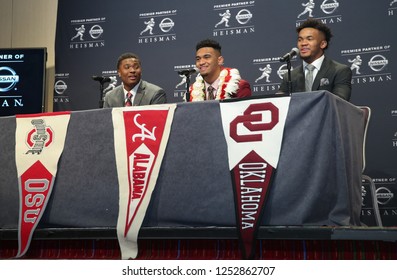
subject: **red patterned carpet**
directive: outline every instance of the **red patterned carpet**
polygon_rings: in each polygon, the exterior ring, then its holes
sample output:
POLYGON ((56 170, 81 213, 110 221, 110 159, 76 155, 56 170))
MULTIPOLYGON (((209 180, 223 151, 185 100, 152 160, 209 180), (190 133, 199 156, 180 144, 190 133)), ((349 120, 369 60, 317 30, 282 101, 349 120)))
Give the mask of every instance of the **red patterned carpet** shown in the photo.
MULTIPOLYGON (((362 259, 397 260, 397 242, 339 240, 335 241, 327 240, 259 240, 256 247, 256 259, 282 260, 307 260, 362 259)), ((224 260, 241 259, 241 256, 237 240, 145 240, 139 240, 139 248, 138 259, 203 259, 207 260, 216 259, 224 260)), ((23 259, 120 259, 120 253, 118 241, 114 239, 94 240, 33 240, 29 249, 23 259)), ((17 254, 18 242, 14 240, 0 240, 0 259, 7 259, 12 258, 17 254)))

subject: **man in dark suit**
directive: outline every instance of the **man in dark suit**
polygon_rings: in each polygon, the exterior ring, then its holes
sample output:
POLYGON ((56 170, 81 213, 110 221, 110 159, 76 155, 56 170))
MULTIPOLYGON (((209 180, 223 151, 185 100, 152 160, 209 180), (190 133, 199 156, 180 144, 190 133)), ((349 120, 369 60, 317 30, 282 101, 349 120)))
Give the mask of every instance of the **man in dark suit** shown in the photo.
POLYGON ((199 42, 196 46, 196 66, 199 71, 194 84, 190 88, 190 101, 199 101, 216 99, 217 100, 232 98, 239 98, 251 96, 251 90, 250 85, 247 81, 242 79, 239 72, 236 68, 223 67, 224 59, 221 53, 221 46, 216 40, 207 39, 199 42))
POLYGON ((130 53, 123 53, 118 59, 117 66, 118 74, 123 83, 107 93, 104 98, 104 108, 115 107, 136 106, 166 103, 166 94, 164 90, 158 86, 141 79, 141 75, 142 71, 140 59, 136 54, 130 53))
MULTIPOLYGON (((297 28, 298 38, 297 46, 299 50, 299 54, 303 61, 303 65, 297 67, 291 71, 292 92, 304 92, 320 90, 326 90, 348 101, 350 100, 351 92, 351 84, 352 72, 349 66, 337 62, 329 58, 325 55, 325 51, 328 47, 332 34, 330 29, 320 21, 310 17, 297 28)), ((280 86, 279 92, 284 93, 288 93, 288 78, 286 73, 280 86)))

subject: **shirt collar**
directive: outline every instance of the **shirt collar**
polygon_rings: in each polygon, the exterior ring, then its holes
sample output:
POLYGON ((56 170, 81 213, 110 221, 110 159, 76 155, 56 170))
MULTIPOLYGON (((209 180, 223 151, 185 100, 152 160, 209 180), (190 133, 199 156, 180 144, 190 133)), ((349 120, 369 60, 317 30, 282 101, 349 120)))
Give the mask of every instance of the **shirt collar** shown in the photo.
MULTIPOLYGON (((311 63, 314 67, 315 65, 316 70, 320 70, 320 69, 325 57, 323 54, 322 56, 317 59, 311 63)), ((307 68, 305 67, 309 64, 304 61, 303 62, 303 66, 305 70, 307 68)))
POLYGON ((211 86, 216 90, 214 91, 217 91, 219 84, 220 80, 219 78, 216 80, 211 84, 207 83, 204 79, 205 85, 205 89, 207 92, 208 87, 211 86))
MULTIPOLYGON (((131 90, 130 92, 134 95, 132 96, 135 96, 140 85, 142 80, 140 80, 131 90)), ((129 91, 127 91, 124 87, 123 85, 124 96, 125 95, 126 97, 129 91)))

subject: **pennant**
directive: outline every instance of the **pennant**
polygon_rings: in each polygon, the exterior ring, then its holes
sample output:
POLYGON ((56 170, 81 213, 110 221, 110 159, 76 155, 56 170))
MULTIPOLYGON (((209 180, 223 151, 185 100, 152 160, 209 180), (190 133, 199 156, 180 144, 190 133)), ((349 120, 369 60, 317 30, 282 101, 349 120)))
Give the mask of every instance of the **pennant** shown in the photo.
POLYGON ((137 237, 154 189, 168 140, 176 104, 165 104, 163 105, 155 105, 140 107, 135 107, 113 108, 112 115, 114 131, 114 141, 119 187, 119 213, 117 225, 117 233, 121 251, 122 259, 127 259, 136 258, 138 252, 137 237))
POLYGON ((56 176, 58 162, 63 150, 70 116, 70 112, 62 112, 58 113, 35 114, 25 115, 16 115, 16 164, 18 177, 19 191, 19 221, 18 236, 19 246, 16 258, 22 257, 28 250, 34 232, 44 212, 53 188, 54 181, 56 176))
POLYGON ((234 193, 237 223, 241 248, 244 258, 251 259, 254 255, 254 246, 263 211, 267 193, 271 185, 271 180, 278 163, 281 148, 285 122, 289 107, 290 96, 260 99, 242 100, 235 100, 231 102, 220 102, 222 123, 228 149, 229 169, 231 173, 234 193))

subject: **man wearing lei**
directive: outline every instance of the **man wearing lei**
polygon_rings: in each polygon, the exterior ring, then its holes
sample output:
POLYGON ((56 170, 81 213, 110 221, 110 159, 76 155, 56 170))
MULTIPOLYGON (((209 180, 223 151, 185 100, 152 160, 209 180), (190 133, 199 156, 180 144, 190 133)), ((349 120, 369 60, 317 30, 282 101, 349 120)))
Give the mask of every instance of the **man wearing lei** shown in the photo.
POLYGON ((221 47, 218 42, 210 39, 206 39, 196 44, 196 66, 199 72, 193 85, 190 86, 190 101, 219 100, 231 98, 239 98, 251 96, 251 90, 250 85, 247 81, 242 79, 239 73, 238 69, 223 67, 224 59, 221 53, 221 47))

